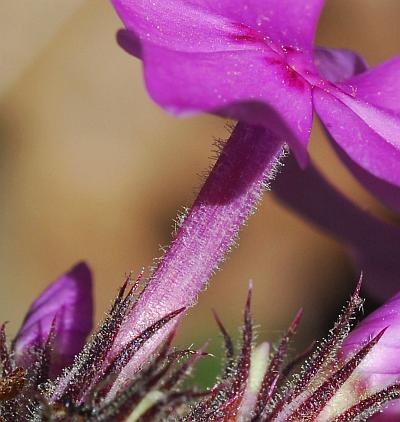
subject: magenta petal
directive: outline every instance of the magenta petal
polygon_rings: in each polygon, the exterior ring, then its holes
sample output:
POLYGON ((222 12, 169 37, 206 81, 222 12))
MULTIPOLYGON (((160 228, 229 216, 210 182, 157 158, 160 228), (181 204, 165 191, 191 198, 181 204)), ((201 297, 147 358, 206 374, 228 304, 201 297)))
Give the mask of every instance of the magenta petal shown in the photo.
POLYGON ((319 17, 325 0, 304 0, 300 2, 296 0, 247 0, 244 4, 243 0, 222 0, 218 1, 200 0, 155 0, 151 1, 133 0, 111 0, 114 6, 127 28, 133 30, 145 42, 150 42, 180 51, 186 51, 203 47, 205 39, 213 50, 219 50, 223 44, 219 38, 223 32, 224 28, 223 22, 243 25, 261 32, 263 36, 268 38, 278 46, 288 46, 311 52, 316 29, 319 17))
POLYGON ((360 73, 365 72, 367 68, 367 64, 361 56, 351 50, 330 48, 317 47, 314 51, 314 63, 320 75, 332 82, 340 82, 360 73))
POLYGON ((383 109, 390 111, 400 116, 400 55, 366 72, 356 76, 347 81, 346 84, 351 85, 355 90, 357 98, 383 109))
POLYGON ((362 184, 368 188, 368 190, 389 207, 396 211, 400 212, 400 187, 394 185, 374 176, 355 163, 338 147, 334 144, 335 149, 347 167, 352 173, 362 184))
POLYGON ((190 2, 208 10, 213 13, 225 16, 237 22, 241 22, 250 27, 256 28, 272 40, 278 45, 292 46, 304 50, 311 50, 319 17, 325 0, 302 0, 301 2, 297 0, 249 0, 245 2, 242 0, 221 0, 217 1, 197 0, 191 0, 190 2))
POLYGON ((306 145, 308 141, 312 122, 312 106, 310 84, 293 67, 312 73, 311 54, 302 54, 288 48, 282 37, 293 35, 293 42, 288 42, 289 47, 299 39, 311 41, 322 1, 308 1, 300 6, 294 1, 253 1, 244 8, 242 2, 225 2, 162 0, 144 2, 136 0, 114 0, 114 5, 129 32, 120 33, 118 39, 121 45, 132 54, 142 56, 144 64, 144 74, 147 87, 152 98, 171 113, 183 115, 207 111, 269 128, 287 140, 303 165, 307 160, 306 145), (275 34, 282 34, 277 39, 265 33, 267 27, 275 34), (291 31, 290 18, 296 24, 291 31))
POLYGON ((395 186, 400 186, 400 118, 393 114, 370 104, 339 91, 333 91, 329 93, 318 88, 313 89, 313 101, 319 116, 330 134, 338 145, 354 163, 375 177, 395 186))
POLYGON ((240 45, 231 36, 234 27, 232 21, 222 15, 215 14, 188 1, 178 0, 154 0, 150 1, 136 0, 113 0, 112 2, 126 28, 134 33, 141 41, 145 50, 149 44, 176 51, 187 52, 213 52, 239 49, 240 45))
POLYGON ((170 111, 178 114, 203 111, 215 112, 248 122, 265 126, 289 140, 299 158, 304 162, 312 121, 312 107, 310 86, 300 77, 289 71, 282 65, 268 65, 266 58, 260 57, 258 52, 253 51, 207 53, 184 53, 152 47, 145 52, 145 77, 148 89, 155 101, 170 111))
POLYGON ((329 233, 335 236, 350 247, 359 270, 365 271, 365 286, 372 295, 379 299, 386 299, 399 290, 400 270, 400 228, 388 224, 365 212, 341 194, 311 165, 305 171, 301 171, 292 157, 285 166, 285 171, 280 174, 274 185, 274 191, 280 200, 307 219, 329 233))
MULTIPOLYGON (((388 112, 388 118, 392 120, 391 113, 400 117, 400 57, 395 58, 359 75, 352 78, 346 82, 356 94, 356 98, 388 112)), ((379 174, 375 174, 368 168, 350 159, 346 154, 339 150, 339 153, 356 178, 381 200, 395 210, 400 211, 400 189, 396 181, 386 179, 379 174)), ((386 162, 383 157, 381 166, 386 168, 386 162)), ((398 136, 397 138, 397 152, 399 149, 398 136)), ((370 120, 365 120, 368 125, 370 120)), ((393 131, 399 130, 394 127, 393 131)), ((371 126, 373 130, 373 124, 371 126)))
POLYGON ((52 374, 58 374, 62 368, 71 363, 74 357, 82 348, 86 338, 92 329, 93 325, 92 280, 89 268, 83 263, 79 263, 68 272, 52 283, 38 298, 31 306, 27 315, 16 337, 14 344, 14 350, 18 364, 28 366, 31 362, 29 351, 33 346, 42 346, 47 340, 53 320, 55 319, 55 340, 52 367, 52 374))

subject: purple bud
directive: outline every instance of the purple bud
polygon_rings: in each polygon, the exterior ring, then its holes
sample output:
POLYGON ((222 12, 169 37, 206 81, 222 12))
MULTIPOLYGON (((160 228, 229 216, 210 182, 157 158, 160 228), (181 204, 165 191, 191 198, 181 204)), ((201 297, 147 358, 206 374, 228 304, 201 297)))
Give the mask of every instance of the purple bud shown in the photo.
POLYGON ((82 348, 89 333, 92 329, 93 323, 92 280, 90 271, 85 263, 78 263, 75 267, 55 281, 43 292, 31 306, 17 335, 14 342, 15 361, 22 366, 27 367, 32 363, 34 358, 33 354, 35 348, 42 348, 47 341, 53 321, 55 335, 50 365, 50 371, 53 376, 59 374, 62 368, 72 363, 74 357, 82 348))

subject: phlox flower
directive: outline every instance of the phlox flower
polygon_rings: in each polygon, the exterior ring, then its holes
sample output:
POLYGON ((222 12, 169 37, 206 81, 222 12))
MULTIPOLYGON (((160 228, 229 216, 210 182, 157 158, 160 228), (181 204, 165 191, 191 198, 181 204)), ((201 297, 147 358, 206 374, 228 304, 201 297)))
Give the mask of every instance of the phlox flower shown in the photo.
POLYGON ((314 38, 319 16, 324 4, 324 0, 218 0, 111 0, 126 28, 118 36, 119 42, 125 49, 143 60, 144 77, 149 93, 156 102, 173 114, 184 115, 205 111, 266 127, 290 146, 303 168, 308 162, 307 148, 314 110, 331 136, 338 154, 356 177, 370 190, 394 209, 400 209, 400 66, 400 57, 396 57, 368 71, 363 60, 354 53, 344 50, 314 48, 314 38))

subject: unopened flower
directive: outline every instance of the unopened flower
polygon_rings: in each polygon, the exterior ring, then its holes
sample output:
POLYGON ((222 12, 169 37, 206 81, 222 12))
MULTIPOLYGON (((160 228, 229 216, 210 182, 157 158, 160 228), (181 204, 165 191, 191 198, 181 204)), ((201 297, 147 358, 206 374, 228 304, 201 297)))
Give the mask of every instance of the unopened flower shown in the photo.
POLYGON ((88 335, 92 331, 93 323, 92 282, 90 270, 84 263, 80 263, 50 285, 31 306, 13 343, 13 353, 16 364, 26 368, 35 358, 36 349, 43 349, 51 331, 54 331, 54 341, 52 348, 51 364, 49 368, 51 376, 59 375, 61 368, 71 364, 75 356, 82 348, 88 335))
POLYGON ((400 165, 400 56, 367 71, 363 60, 349 51, 326 49, 314 49, 313 42, 318 20, 324 0, 222 0, 218 1, 198 0, 193 1, 175 0, 111 0, 127 29, 119 34, 120 44, 131 53, 141 57, 144 65, 144 75, 147 87, 154 100, 169 111, 180 115, 203 111, 215 113, 265 127, 291 146, 302 166, 307 163, 307 149, 314 109, 334 140, 338 153, 356 177, 380 198, 396 209, 400 210, 400 165))
MULTIPOLYGON (((182 383, 200 358, 208 356, 205 347, 198 350, 176 350, 171 347, 174 331, 166 338, 156 354, 148 355, 141 368, 129 382, 114 395, 109 394, 122 370, 155 334, 184 310, 178 309, 166 315, 154 324, 150 324, 137 336, 111 361, 107 357, 123 321, 146 287, 139 279, 132 281, 128 276, 103 323, 75 357, 74 362, 55 379, 50 376, 50 371, 58 338, 63 336, 63 331, 57 330, 54 318, 45 342, 35 345, 29 364, 20 365, 16 359, 15 349, 9 350, 6 344, 4 326, 0 333, 0 419, 5 422, 24 421, 50 421, 54 422, 81 421, 97 422, 132 421, 146 422, 159 421, 203 422, 214 421, 261 422, 314 421, 319 422, 363 420, 381 410, 389 400, 400 398, 400 386, 397 372, 370 382, 370 374, 364 375, 367 367, 375 371, 393 367, 385 361, 396 362, 390 343, 384 341, 386 327, 372 323, 374 316, 369 317, 353 332, 349 334, 351 319, 362 303, 358 288, 326 339, 291 360, 287 359, 289 344, 299 325, 302 311, 297 314, 289 328, 275 348, 270 348, 267 342, 255 348, 251 312, 251 288, 245 307, 241 344, 238 351, 217 315, 216 319, 224 338, 226 353, 225 368, 213 387, 205 391, 192 387, 184 387, 182 383)), ((62 299, 46 295, 38 300, 53 309, 63 306, 62 299)), ((394 345, 398 343, 397 327, 390 338, 394 345)), ((387 309, 377 310, 378 314, 391 314, 390 301, 387 309)), ((78 301, 77 309, 86 312, 85 302, 78 301)), ((69 283, 63 292, 74 291, 73 285, 69 283)), ((74 313, 73 321, 80 321, 80 313, 74 313)))

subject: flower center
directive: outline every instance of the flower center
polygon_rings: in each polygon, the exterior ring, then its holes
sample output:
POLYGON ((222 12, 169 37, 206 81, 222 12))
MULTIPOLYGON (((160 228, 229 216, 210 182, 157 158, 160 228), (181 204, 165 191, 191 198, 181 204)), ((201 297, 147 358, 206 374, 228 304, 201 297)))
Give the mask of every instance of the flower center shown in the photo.
POLYGON ((230 34, 231 39, 250 49, 254 49, 259 52, 260 56, 267 64, 279 67, 282 74, 282 83, 294 88, 301 89, 307 84, 313 87, 318 87, 325 90, 334 89, 338 89, 335 85, 324 79, 319 75, 313 62, 313 56, 312 52, 309 53, 292 46, 282 46, 275 43, 267 36, 259 31, 244 24, 233 22, 234 33, 230 34))

